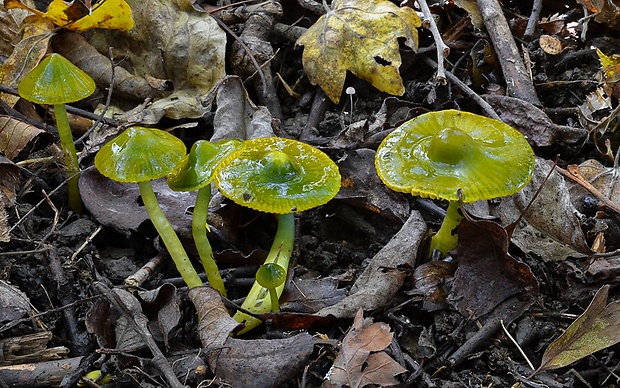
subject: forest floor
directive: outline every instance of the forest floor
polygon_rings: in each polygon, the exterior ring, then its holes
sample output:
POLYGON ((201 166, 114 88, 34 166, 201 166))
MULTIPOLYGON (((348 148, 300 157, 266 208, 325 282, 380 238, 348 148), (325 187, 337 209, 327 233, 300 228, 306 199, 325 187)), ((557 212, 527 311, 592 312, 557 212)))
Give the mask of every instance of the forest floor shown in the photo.
MULTIPOLYGON (((477 14, 464 11, 468 1, 429 5, 450 54, 444 60, 448 75, 437 74, 437 41, 427 28, 419 27, 419 48, 416 53, 401 42, 403 96, 390 96, 348 73, 340 102, 336 104, 308 80, 301 59, 304 48, 294 43, 320 16, 322 5, 310 0, 272 2, 277 11, 256 5, 229 7, 220 13, 207 8, 250 47, 265 70, 259 76, 250 60, 235 57, 240 49, 229 35, 225 47, 225 80, 217 84, 218 95, 199 96, 204 106, 214 104, 198 118, 158 116, 145 104, 107 101, 105 89, 75 110, 74 135, 80 137, 106 105, 107 118, 79 144, 81 169, 80 190, 86 211, 79 215, 67 206, 66 173, 52 136, 40 135, 0 163, 7 219, 0 244, 0 386, 72 386, 89 371, 101 370, 112 379, 105 386, 256 386, 313 387, 321 386, 512 387, 614 387, 620 384, 618 285, 620 268, 620 184, 618 180, 618 67, 620 14, 612 1, 545 2, 531 26, 532 1, 504 1, 498 9, 491 0, 477 1, 484 16, 479 29, 471 25, 477 14), (281 301, 283 313, 261 317, 268 322, 237 338, 226 313, 240 303, 271 246, 277 227, 277 217, 242 207, 214 194, 209 215, 209 237, 228 291, 227 305, 205 290, 189 293, 148 219, 136 185, 118 184, 101 177, 92 165, 97 149, 130 122, 169 130, 190 146, 195 140, 234 136, 235 125, 244 127, 242 137, 260 136, 261 131, 302 141, 323 150, 339 166, 343 188, 328 204, 296 214, 296 239, 289 280, 281 301), (465 206, 472 218, 461 224, 459 245, 448 257, 427 257, 430 232, 439 228, 447 203, 394 192, 385 187, 375 172, 374 154, 382 139, 398 126, 426 112, 456 109, 499 118, 526 135, 537 157, 533 180, 520 194, 465 206), (501 46, 509 33, 515 37, 518 58, 507 57, 501 46), (127 279, 146 265, 149 269, 137 288, 127 286, 127 279), (508 62, 520 62, 526 70, 525 79, 515 78, 508 62), (505 18, 511 30, 507 32, 492 21, 505 18), (597 49, 611 58, 602 66, 597 49), (267 30, 255 18, 269 19, 267 30)), ((196 268, 200 267, 190 233, 195 194, 172 192, 161 179, 154 184, 159 201, 187 248, 196 268)), ((16 119, 18 113, 57 135, 51 115, 38 105, 1 105, 0 113, 16 119)), ((59 33, 50 47, 68 57, 66 40, 76 39, 59 33)), ((16 93, 9 84, 2 92, 16 93)))

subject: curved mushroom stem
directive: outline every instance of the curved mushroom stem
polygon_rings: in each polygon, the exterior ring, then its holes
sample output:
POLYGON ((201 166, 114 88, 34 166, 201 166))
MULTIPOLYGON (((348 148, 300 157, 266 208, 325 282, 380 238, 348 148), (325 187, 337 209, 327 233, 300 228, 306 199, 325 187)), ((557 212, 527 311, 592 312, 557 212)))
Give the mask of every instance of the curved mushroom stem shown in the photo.
POLYGON ((226 290, 217 265, 214 258, 211 246, 207 237, 207 230, 206 225, 208 214, 208 208, 211 195, 211 188, 209 183, 206 186, 198 190, 192 221, 192 232, 195 244, 204 268, 210 286, 219 291, 221 295, 226 296, 226 290))
POLYGON ((71 209, 77 213, 82 213, 82 202, 79 194, 78 183, 80 170, 78 162, 76 149, 68 120, 67 112, 64 104, 57 104, 53 106, 56 119, 56 124, 59 134, 61 146, 64 156, 64 161, 67 168, 69 179, 67 184, 68 196, 68 202, 71 209))
MULTIPOLYGON (((279 265, 288 272, 288 267, 294 244, 295 232, 295 222, 293 213, 287 213, 278 215, 278 229, 269 253, 264 263, 275 263, 279 265)), ((256 314, 269 313, 272 308, 271 298, 268 289, 261 286, 256 280, 241 307, 246 310, 256 314)), ((246 325, 238 334, 242 334, 252 329, 260 324, 260 320, 242 312, 238 312, 232 317, 237 321, 246 325)), ((277 299, 281 296, 286 282, 275 288, 277 299)))
POLYGON ((449 251, 457 246, 458 236, 456 232, 452 232, 457 228, 463 217, 459 212, 460 205, 458 201, 450 201, 446 213, 445 217, 438 232, 432 237, 431 242, 430 253, 432 254, 433 250, 437 249, 441 252, 443 256, 447 255, 449 251))
POLYGON ((203 284, 196 271, 192 265, 184 248, 176 233, 160 207, 152 187, 151 181, 147 181, 138 183, 143 203, 152 222, 159 234, 183 279, 190 289, 195 287, 202 286, 203 284))

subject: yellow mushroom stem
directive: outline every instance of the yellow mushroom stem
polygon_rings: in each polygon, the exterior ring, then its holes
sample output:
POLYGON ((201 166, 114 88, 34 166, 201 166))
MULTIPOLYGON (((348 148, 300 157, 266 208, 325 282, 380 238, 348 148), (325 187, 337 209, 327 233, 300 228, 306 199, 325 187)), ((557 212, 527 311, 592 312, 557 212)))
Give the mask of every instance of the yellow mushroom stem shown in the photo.
POLYGON ((450 250, 456 248, 458 240, 457 228, 463 218, 459 211, 460 206, 458 201, 450 201, 446 213, 445 217, 438 232, 432 237, 430 251, 432 255, 433 249, 437 249, 443 254, 441 255, 446 256, 450 250))

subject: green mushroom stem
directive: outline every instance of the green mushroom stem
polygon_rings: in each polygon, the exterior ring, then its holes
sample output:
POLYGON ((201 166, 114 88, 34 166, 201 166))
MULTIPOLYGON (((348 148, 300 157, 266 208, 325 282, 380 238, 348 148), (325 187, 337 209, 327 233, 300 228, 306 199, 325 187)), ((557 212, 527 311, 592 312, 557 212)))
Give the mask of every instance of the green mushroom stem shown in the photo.
POLYGON ((192 221, 192 232, 195 244, 197 249, 210 286, 219 291, 222 296, 227 296, 225 286, 214 258, 212 248, 207 237, 207 229, 206 225, 208 214, 208 207, 211 196, 211 188, 209 184, 198 190, 194 210, 192 221))
MULTIPOLYGON (((295 222, 293 213, 278 214, 278 229, 269 253, 264 264, 273 263, 280 265, 285 271, 285 278, 287 273, 291 254, 293 250, 295 234, 295 222)), ((256 314, 262 314, 272 311, 272 302, 268 289, 262 286, 256 280, 241 307, 246 310, 256 314)), ((246 325, 238 334, 242 334, 258 326, 262 321, 243 312, 238 312, 232 317, 237 321, 246 325)), ((285 284, 283 284, 275 288, 275 293, 278 299, 282 294, 285 284)))
POLYGON ((71 209, 78 213, 82 213, 82 202, 80 197, 78 185, 80 170, 75 146, 71 130, 69 124, 67 112, 64 104, 53 104, 56 122, 65 163, 69 176, 67 185, 68 195, 68 202, 71 209))
POLYGON ((152 187, 151 181, 138 182, 141 196, 146 210, 154 226, 159 234, 183 279, 190 289, 196 287, 203 285, 202 281, 193 267, 187 254, 182 244, 172 226, 160 207, 152 187))
POLYGON ((430 251, 432 253, 434 249, 440 250, 443 256, 446 256, 450 250, 454 249, 457 245, 458 240, 458 236, 455 229, 457 228, 463 218, 459 211, 460 206, 458 201, 449 201, 449 203, 444 220, 436 234, 432 237, 430 251))

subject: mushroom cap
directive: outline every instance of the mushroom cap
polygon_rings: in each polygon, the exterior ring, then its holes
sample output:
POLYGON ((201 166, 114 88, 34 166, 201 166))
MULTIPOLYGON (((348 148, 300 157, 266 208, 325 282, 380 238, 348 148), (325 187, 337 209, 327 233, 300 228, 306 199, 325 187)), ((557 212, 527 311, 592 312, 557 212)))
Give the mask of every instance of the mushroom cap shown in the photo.
POLYGON ((282 214, 306 210, 324 204, 336 195, 340 187, 340 174, 337 166, 325 153, 305 143, 287 138, 270 137, 247 140, 243 151, 228 163, 222 163, 215 172, 214 181, 221 193, 228 198, 239 204, 259 211, 282 214))
POLYGON ((266 288, 271 289, 278 287, 284 283, 287 275, 287 271, 283 267, 278 264, 274 263, 267 263, 260 266, 255 275, 257 281, 261 286, 266 288))
POLYGON ((45 58, 29 73, 24 78, 18 86, 18 92, 21 97, 27 100, 35 103, 52 105, 69 103, 77 101, 89 96, 94 92, 96 87, 93 79, 87 74, 68 60, 59 54, 53 53, 45 58))
POLYGON ((461 190, 463 202, 471 202, 510 195, 518 191, 530 181, 535 165, 535 159, 533 151, 526 139, 522 134, 505 123, 479 115, 455 110, 446 110, 423 114, 403 124, 386 137, 380 145, 376 153, 375 164, 378 174, 384 183, 393 190, 423 197, 453 201, 459 200, 458 191, 461 190))
POLYGON ((113 180, 120 182, 131 182, 135 183, 158 179, 167 175, 177 166, 186 153, 186 147, 180 139, 163 130, 134 126, 128 128, 114 139, 104 145, 95 156, 95 165, 101 174, 113 180))
POLYGON ((168 175, 167 180, 169 187, 176 191, 192 191, 200 189, 210 183, 216 168, 220 163, 231 159, 242 150, 244 146, 243 141, 235 139, 217 141, 211 142, 204 140, 200 140, 194 143, 189 154, 185 156, 172 172, 168 175))

